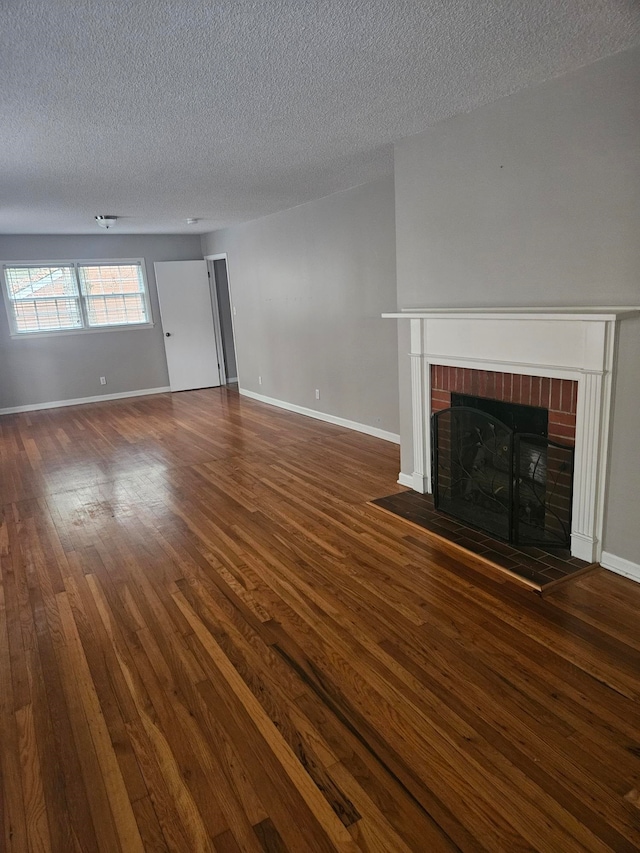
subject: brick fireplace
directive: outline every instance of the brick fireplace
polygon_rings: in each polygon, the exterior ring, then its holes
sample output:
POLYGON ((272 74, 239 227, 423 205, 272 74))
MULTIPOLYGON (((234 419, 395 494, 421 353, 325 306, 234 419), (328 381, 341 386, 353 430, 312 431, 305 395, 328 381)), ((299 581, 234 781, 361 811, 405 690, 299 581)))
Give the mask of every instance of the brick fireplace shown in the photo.
POLYGON ((552 440, 571 445, 575 444, 578 383, 574 380, 516 374, 432 364, 430 368, 431 400, 431 414, 451 406, 451 393, 458 393, 493 399, 498 401, 544 408, 549 411, 548 436, 552 440))
POLYGON ((575 447, 570 539, 572 556, 591 563, 600 561, 605 503, 610 420, 618 325, 625 317, 639 314, 636 307, 592 307, 580 308, 464 309, 410 309, 382 316, 410 323, 411 413, 410 447, 403 443, 403 449, 413 454, 413 472, 400 472, 399 482, 421 493, 432 493, 431 415, 450 406, 452 393, 492 398, 504 402, 543 407, 549 410, 548 438, 575 447))
POLYGON ((551 548, 567 548, 569 544, 573 466, 573 448, 575 444, 578 382, 574 380, 431 364, 430 375, 432 422, 438 413, 438 424, 432 423, 433 459, 432 482, 435 505, 437 509, 511 543, 551 548), (460 411, 459 406, 470 407, 478 415, 460 411), (498 420, 489 420, 483 409, 498 420), (505 446, 497 439, 503 435, 505 446))

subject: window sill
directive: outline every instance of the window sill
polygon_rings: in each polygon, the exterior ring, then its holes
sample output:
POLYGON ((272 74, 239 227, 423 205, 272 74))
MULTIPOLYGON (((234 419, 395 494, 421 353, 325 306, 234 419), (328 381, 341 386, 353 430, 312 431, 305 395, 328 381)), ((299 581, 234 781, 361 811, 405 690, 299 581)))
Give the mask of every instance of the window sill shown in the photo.
POLYGON ((17 332, 11 331, 10 336, 12 340, 29 340, 53 337, 87 335, 98 333, 129 331, 152 329, 156 325, 153 323, 145 323, 143 324, 133 324, 63 330, 56 330, 37 332, 17 332))

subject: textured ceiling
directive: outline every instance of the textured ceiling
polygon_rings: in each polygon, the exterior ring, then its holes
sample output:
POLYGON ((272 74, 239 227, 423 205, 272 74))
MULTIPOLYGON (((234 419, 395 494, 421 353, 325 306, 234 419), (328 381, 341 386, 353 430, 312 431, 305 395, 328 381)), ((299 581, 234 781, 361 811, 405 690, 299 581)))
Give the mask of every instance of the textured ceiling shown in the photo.
POLYGON ((182 0, 4 0, 0 13, 0 233, 95 233, 94 214, 116 214, 118 232, 202 232, 283 209, 389 173, 392 167, 392 143, 438 121, 630 47, 640 42, 640 6, 632 0, 311 0, 216 1, 182 0), (197 226, 186 226, 186 217, 199 217, 197 226))

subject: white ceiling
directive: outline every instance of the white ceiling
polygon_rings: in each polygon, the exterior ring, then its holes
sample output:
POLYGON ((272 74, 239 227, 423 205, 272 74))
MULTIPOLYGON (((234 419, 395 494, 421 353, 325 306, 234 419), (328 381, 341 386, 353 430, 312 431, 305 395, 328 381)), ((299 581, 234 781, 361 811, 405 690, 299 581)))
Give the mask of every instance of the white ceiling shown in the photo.
POLYGON ((640 5, 632 0, 351 0, 25 0, 4 0, 0 13, 0 233, 96 233, 94 214, 117 214, 119 233, 202 232, 257 217, 391 173, 392 143, 438 121, 640 43, 640 5), (186 226, 186 217, 199 217, 197 226, 186 226))

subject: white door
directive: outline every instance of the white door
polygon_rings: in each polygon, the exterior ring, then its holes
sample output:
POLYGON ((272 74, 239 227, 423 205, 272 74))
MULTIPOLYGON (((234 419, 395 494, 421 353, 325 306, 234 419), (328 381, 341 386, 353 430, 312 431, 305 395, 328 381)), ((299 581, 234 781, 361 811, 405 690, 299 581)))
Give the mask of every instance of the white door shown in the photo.
POLYGON ((206 261, 182 261, 158 262, 154 264, 171 391, 178 391, 217 386, 221 384, 220 379, 209 282, 206 261))

